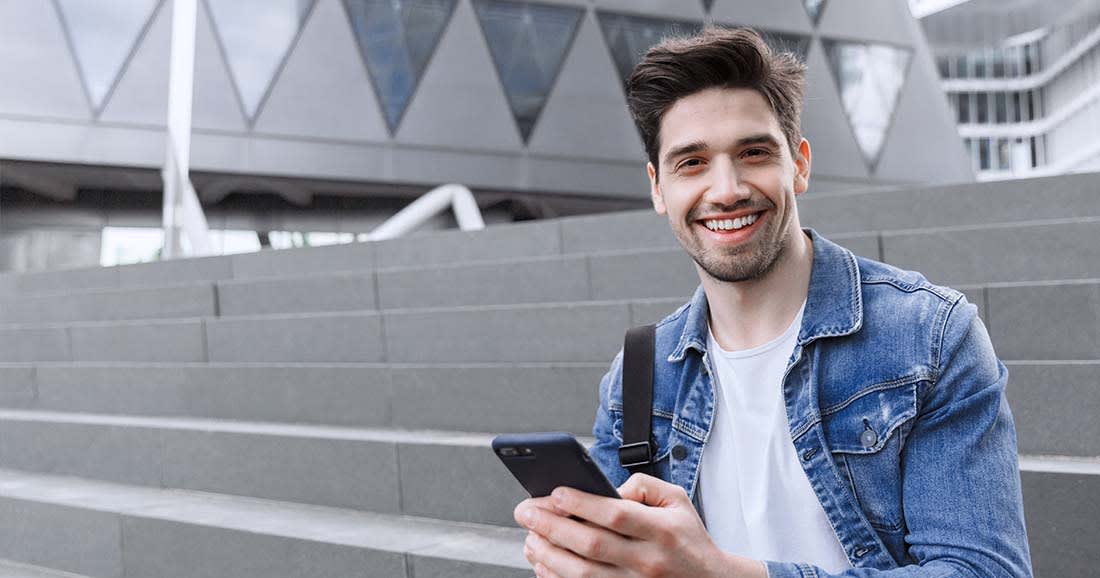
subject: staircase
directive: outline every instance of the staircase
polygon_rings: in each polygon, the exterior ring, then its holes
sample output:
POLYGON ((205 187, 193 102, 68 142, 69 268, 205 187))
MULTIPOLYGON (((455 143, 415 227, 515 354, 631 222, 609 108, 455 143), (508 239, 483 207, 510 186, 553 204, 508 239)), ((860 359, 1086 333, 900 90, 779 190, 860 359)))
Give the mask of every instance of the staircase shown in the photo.
MULTIPOLYGON (((0 525, 0 577, 185 578, 531 576, 521 552, 524 533, 511 523, 511 509, 525 494, 487 448, 493 433, 563 429, 588 436, 596 404, 596 387, 628 326, 659 320, 689 297, 697 282, 695 270, 661 219, 645 211, 492 227, 477 233, 446 232, 389 241, 127 266, 0 276, 0 525)), ((800 201, 803 222, 862 255, 924 272, 931 280, 961 289, 980 309, 999 355, 1011 369, 1009 397, 1017 424, 1028 528, 1037 578, 1091 577, 1100 565, 1100 304, 1100 173, 987 184, 806 196, 800 201)))

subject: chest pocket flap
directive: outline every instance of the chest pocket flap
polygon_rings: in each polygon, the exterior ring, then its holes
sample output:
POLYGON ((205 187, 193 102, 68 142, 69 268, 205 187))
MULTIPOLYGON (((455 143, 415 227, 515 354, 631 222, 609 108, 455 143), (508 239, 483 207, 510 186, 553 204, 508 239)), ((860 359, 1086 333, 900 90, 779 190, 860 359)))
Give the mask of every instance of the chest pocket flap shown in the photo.
POLYGON ((917 379, 896 381, 872 386, 841 403, 822 411, 826 437, 833 452, 851 454, 869 454, 881 451, 900 427, 916 415, 917 405, 917 379))

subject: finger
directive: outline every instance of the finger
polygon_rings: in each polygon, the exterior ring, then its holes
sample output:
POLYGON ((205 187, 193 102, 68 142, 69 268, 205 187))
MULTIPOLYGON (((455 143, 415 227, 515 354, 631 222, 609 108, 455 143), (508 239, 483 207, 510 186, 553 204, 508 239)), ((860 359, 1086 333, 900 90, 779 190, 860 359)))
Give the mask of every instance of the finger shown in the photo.
POLYGON ((690 499, 683 487, 663 481, 647 474, 634 474, 618 489, 622 498, 654 507, 671 507, 690 506, 690 499))
POLYGON ((652 536, 653 513, 648 511, 647 506, 637 502, 624 499, 608 498, 578 491, 571 488, 562 487, 555 489, 552 496, 558 508, 571 515, 624 536, 644 539, 652 536))
POLYGON ((635 555, 639 547, 628 538, 611 530, 569 517, 560 516, 543 510, 535 512, 535 517, 524 520, 529 523, 528 529, 557 546, 571 551, 585 559, 617 565, 626 565, 635 555))
POLYGON ((583 559, 567 549, 561 548, 543 538, 536 533, 529 533, 525 543, 532 552, 533 557, 537 560, 536 573, 540 576, 552 577, 556 576, 560 577, 583 576, 593 578, 615 578, 622 575, 606 564, 583 559), (546 574, 538 574, 538 566, 542 566, 546 574))
POLYGON ((550 497, 544 497, 542 498, 530 498, 522 501, 514 508, 513 515, 515 522, 524 527, 528 526, 527 519, 528 512, 540 510, 548 511, 560 516, 568 516, 568 513, 560 509, 550 497))

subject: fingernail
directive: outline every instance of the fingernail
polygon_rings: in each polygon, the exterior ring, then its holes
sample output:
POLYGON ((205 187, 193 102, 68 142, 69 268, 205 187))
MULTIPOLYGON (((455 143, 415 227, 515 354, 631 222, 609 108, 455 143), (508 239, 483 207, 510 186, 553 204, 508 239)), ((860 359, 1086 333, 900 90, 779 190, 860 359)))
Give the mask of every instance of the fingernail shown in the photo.
POLYGON ((522 515, 523 521, 526 526, 533 529, 535 518, 535 513, 533 509, 527 509, 522 515))

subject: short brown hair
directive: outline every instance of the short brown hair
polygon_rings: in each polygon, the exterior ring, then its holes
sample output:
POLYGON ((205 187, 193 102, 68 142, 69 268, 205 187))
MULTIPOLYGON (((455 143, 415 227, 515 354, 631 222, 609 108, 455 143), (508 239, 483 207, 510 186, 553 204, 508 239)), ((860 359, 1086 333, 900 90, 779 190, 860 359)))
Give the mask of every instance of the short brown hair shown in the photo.
POLYGON ((797 157, 801 139, 800 122, 805 82, 805 66, 795 54, 774 52, 757 32, 749 28, 725 28, 709 26, 696 35, 669 38, 650 48, 633 71, 627 83, 627 100, 633 118, 642 136, 649 160, 657 170, 660 144, 659 133, 661 120, 670 107, 680 99, 712 87, 753 89, 760 93, 768 102, 779 123, 793 155, 797 157))

